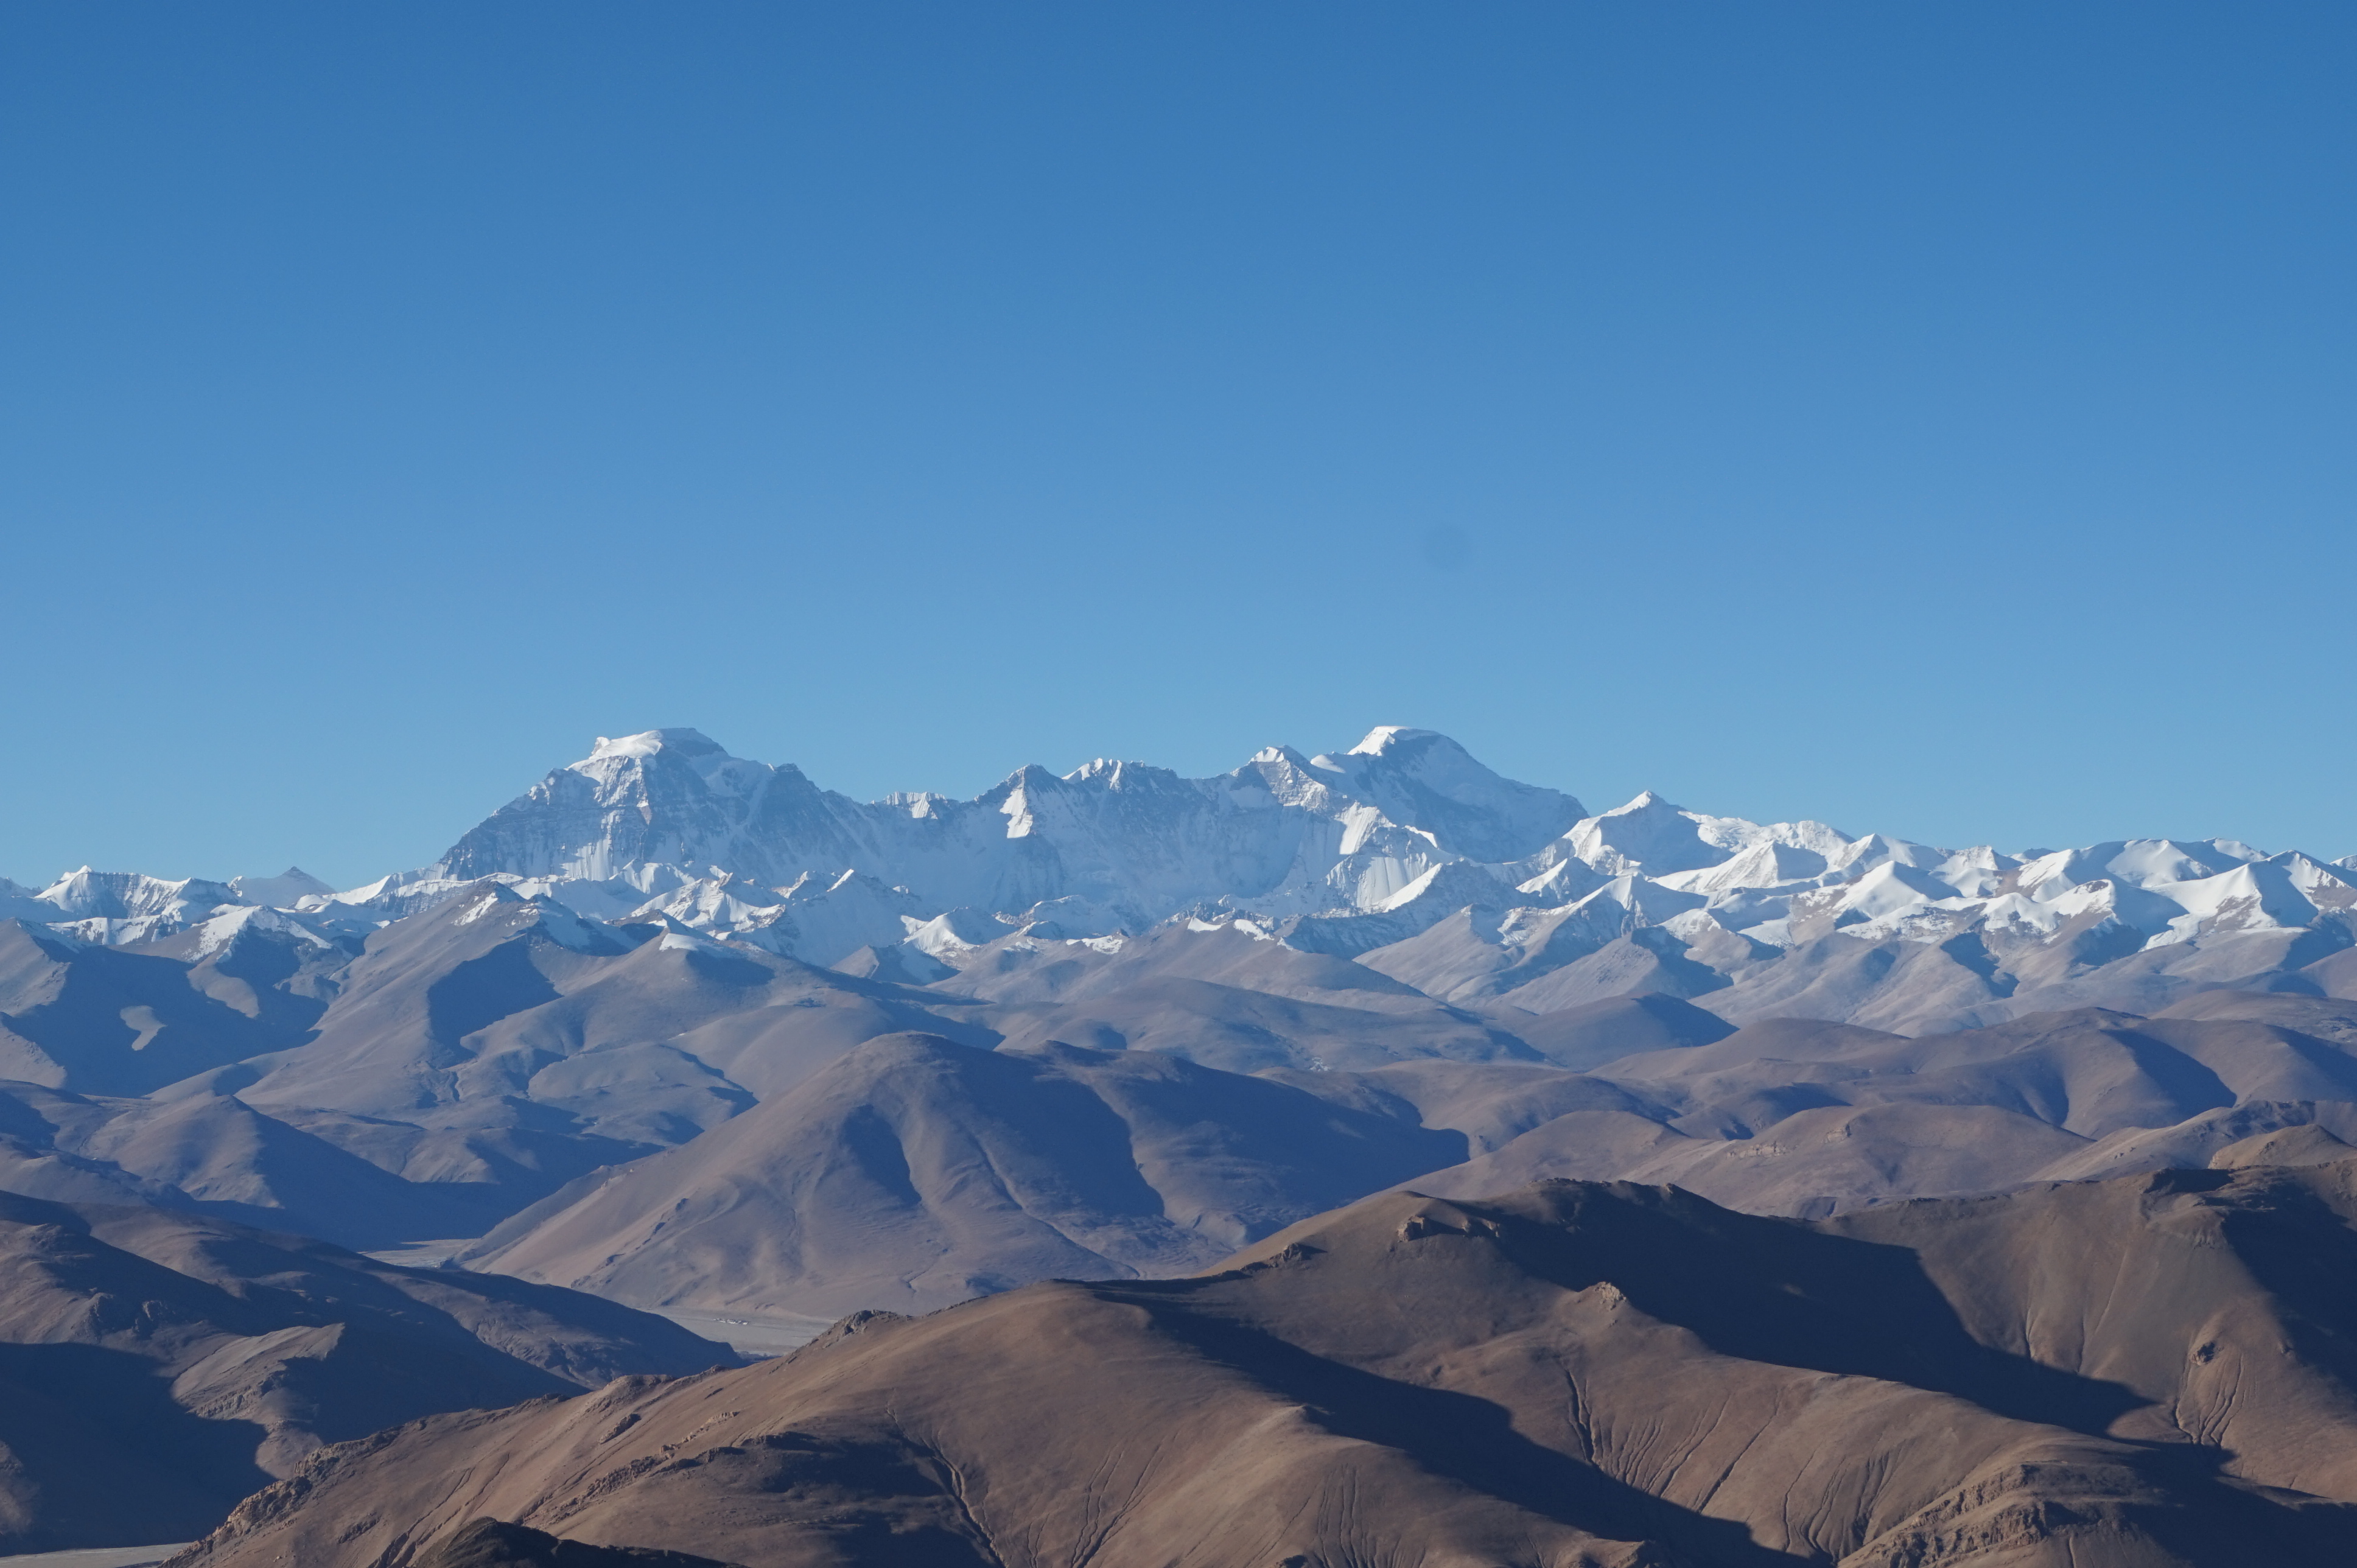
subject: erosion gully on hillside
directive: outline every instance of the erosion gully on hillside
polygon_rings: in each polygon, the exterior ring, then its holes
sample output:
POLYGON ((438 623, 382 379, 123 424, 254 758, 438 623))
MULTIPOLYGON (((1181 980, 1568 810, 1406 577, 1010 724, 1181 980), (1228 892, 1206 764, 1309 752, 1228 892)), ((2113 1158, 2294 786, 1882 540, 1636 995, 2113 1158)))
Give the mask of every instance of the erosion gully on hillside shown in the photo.
POLYGON ((600 1544, 665 1549, 753 1568, 811 1564, 1265 1563, 2133 1564, 2342 1562, 2357 1548, 2357 1406, 2347 1337, 2357 1276, 2357 1161, 2299 1168, 2140 1176, 1980 1199, 1916 1201, 1817 1224, 1743 1216, 1670 1188, 1556 1182, 1478 1204, 1384 1194, 1273 1236, 1220 1272, 1182 1281, 1039 1283, 915 1319, 862 1314, 788 1359, 680 1380, 628 1379, 587 1397, 437 1417, 317 1454, 296 1477, 256 1496, 175 1568, 310 1562, 406 1563, 484 1515, 600 1544))

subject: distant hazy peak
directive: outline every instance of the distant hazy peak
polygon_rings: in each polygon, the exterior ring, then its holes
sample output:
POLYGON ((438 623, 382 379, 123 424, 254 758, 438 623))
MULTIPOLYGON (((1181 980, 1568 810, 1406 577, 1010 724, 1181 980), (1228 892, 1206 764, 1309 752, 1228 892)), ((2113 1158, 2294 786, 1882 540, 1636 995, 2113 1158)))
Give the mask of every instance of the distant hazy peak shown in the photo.
POLYGON ((275 876, 242 875, 232 879, 229 886, 239 897, 267 907, 291 908, 303 897, 331 897, 336 890, 328 884, 292 865, 275 876))

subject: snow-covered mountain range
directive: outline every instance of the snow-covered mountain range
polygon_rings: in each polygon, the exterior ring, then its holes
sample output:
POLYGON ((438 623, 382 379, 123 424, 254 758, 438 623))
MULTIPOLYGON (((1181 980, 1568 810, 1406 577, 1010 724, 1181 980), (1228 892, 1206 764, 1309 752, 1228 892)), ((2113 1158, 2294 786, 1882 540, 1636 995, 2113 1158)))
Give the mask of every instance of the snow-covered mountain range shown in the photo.
MULTIPOLYGON (((872 1324, 1041 1281, 1296 1278, 1308 1252, 1278 1238, 1339 1205, 1396 1187, 1469 1201, 1542 1181, 1607 1182, 1810 1221, 1883 1208, 1906 1228, 1943 1196, 2115 1191, 2102 1233, 2144 1223, 2207 1253, 2216 1232, 2183 1223, 2237 1181, 2253 1216, 2299 1216, 2250 1255, 2311 1260, 2351 1246, 2341 1214, 2311 1200, 2357 1174, 2357 868, 2225 842, 2132 841, 2019 854, 1701 814, 1648 794, 1609 811, 1498 777, 1439 735, 1385 727, 1337 757, 1272 749, 1205 780, 1128 762, 1020 772, 971 802, 909 795, 862 804, 679 730, 606 740, 470 830, 433 865, 339 892, 297 872, 221 883, 80 870, 39 890, 0 886, 0 1193, 45 1272, 77 1225, 142 1236, 173 1269, 245 1258, 207 1313, 241 1304, 254 1271, 285 1283, 287 1232, 454 1268, 400 1274, 412 1295, 471 1269, 580 1313, 582 1290, 778 1348, 834 1322, 872 1324), (1246 1271, 1222 1268, 1236 1247, 1277 1248, 1246 1271)), ((210 1421, 253 1453, 252 1391, 294 1387, 311 1409, 318 1367, 359 1391, 414 1352, 324 1324, 251 1316, 221 1346, 156 1316, 178 1419, 210 1421)), ((178 1299, 154 1275, 100 1272, 0 1316, 0 1348, 49 1347, 66 1318, 113 1333, 110 1302, 178 1299)), ((1463 1240, 1490 1301, 1493 1231, 1430 1227, 1389 1208, 1368 1238, 1381 1254, 1463 1240)), ((2074 1253, 2033 1215, 2038 1249, 1981 1273, 2042 1280, 2074 1253)), ((71 1511, 0 1462, 0 1512, 71 1511)), ((1631 1297, 1564 1289, 1619 1324, 1631 1297)), ((1876 1272, 1867 1310, 1919 1296, 1876 1272)), ((54 1453, 56 1421, 41 1415, 23 1453, 54 1453)), ((79 1529, 113 1519, 113 1491, 71 1518, 79 1529)), ((1984 1204, 1956 1208, 1958 1234, 1985 1235, 1984 1204)))
POLYGON ((598 921, 650 922, 812 962, 916 979, 939 977, 1009 941, 1116 942, 1172 920, 1222 925, 1366 964, 1447 1002, 1494 1001, 1536 1012, 1643 989, 1695 998, 1739 1020, 1765 1008, 1905 1028, 1957 1027, 2008 1015, 2026 992, 2043 1004, 2147 1004, 2204 984, 2270 984, 2357 941, 2357 868, 2296 852, 2268 854, 2233 841, 2126 840, 2048 853, 1939 847, 1809 822, 1762 823, 1689 811, 1650 793, 1595 815, 1570 795, 1500 778, 1443 735, 1386 725, 1339 756, 1268 747, 1229 774, 1197 779, 1136 762, 1096 760, 1062 777, 1028 766, 971 801, 919 792, 863 803, 817 787, 799 768, 739 759, 693 729, 659 730, 607 740, 488 817, 432 865, 339 893, 297 871, 225 884, 80 870, 38 891, 0 884, 0 911, 75 940, 121 946, 193 931, 198 951, 251 928, 320 943, 353 939, 488 878, 598 921))

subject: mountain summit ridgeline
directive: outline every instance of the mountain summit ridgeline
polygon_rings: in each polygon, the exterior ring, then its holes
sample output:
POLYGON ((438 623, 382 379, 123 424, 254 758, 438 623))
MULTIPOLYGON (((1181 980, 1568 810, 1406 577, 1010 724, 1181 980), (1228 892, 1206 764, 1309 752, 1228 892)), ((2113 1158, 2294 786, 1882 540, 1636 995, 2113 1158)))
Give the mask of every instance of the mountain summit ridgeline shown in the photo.
POLYGON ((1567 793, 1502 779, 1441 734, 1384 725, 1340 755, 1267 747, 1233 772, 1198 779, 1137 762, 1096 760, 1062 776, 1028 766, 971 801, 917 792, 863 803, 819 787, 795 767, 742 760, 692 728, 608 737, 470 829, 433 865, 334 893, 297 871, 224 884, 80 871, 42 890, 0 886, 0 910, 75 939, 122 946, 204 928, 199 946, 250 926, 297 941, 361 934, 489 880, 600 922, 650 921, 824 966, 854 961, 888 977, 935 978, 1006 940, 1117 942, 1173 920, 1221 925, 1362 963, 1448 1003, 1498 1002, 1534 1013, 1642 991, 1689 998, 1737 1023, 1783 1013, 1911 1031, 1986 1025, 2043 1007, 2095 1004, 2147 1012, 2201 988, 2257 986, 2330 994, 2357 934, 2357 869, 2296 851, 2270 854, 2233 841, 2126 840, 2034 854, 1946 848, 1805 822, 1765 823, 1690 811, 1650 792, 1598 814, 1567 793))

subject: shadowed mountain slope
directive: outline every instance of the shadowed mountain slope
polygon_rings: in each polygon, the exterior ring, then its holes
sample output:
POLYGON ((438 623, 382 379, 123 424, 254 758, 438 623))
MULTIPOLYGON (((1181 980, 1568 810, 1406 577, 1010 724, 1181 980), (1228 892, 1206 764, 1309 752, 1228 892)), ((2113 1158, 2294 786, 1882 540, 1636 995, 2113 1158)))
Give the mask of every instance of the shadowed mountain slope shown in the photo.
POLYGON ((934 1008, 909 988, 854 979, 759 950, 649 926, 615 927, 585 920, 563 907, 487 884, 372 935, 307 1044, 229 1069, 215 1081, 243 1102, 470 1212, 470 1219, 432 1234, 477 1234, 585 1172, 683 1143, 805 1078, 866 1038, 917 1026, 985 1044, 996 1038, 957 1017, 972 1004, 945 998, 934 1008))
POLYGON ((213 1525, 236 1500, 318 1447, 434 1412, 500 1404, 598 1385, 623 1372, 684 1372, 734 1357, 665 1321, 586 1295, 507 1279, 395 1268, 326 1244, 149 1208, 64 1204, 0 1194, 0 1552, 183 1539, 213 1525))
POLYGON ((2255 1482, 2348 1500, 2357 1499, 2357 1160, 2307 1166, 2162 1172, 2147 1176, 2043 1187, 1996 1198, 1896 1204, 1827 1221, 1827 1233, 1908 1248, 1977 1343, 2131 1391, 2142 1402, 2113 1422, 2115 1434, 2167 1444, 2189 1442, 2222 1452, 2229 1474, 2255 1482))
POLYGON ((1484 1018, 1430 1006, 1413 1012, 1334 1006, 1173 975, 1146 979, 1082 1002, 989 1008, 984 1015, 1015 1049, 1055 1040, 1107 1049, 1160 1051, 1233 1072, 1253 1072, 1267 1069, 1373 1068, 1394 1061, 1433 1057, 1462 1061, 1543 1060, 1541 1054, 1484 1018))
POLYGON ((149 1203, 275 1230, 294 1230, 353 1246, 382 1246, 403 1238, 468 1234, 490 1222, 482 1208, 465 1200, 466 1189, 408 1181, 341 1147, 197 1083, 144 1100, 100 1099, 0 1080, 0 1189, 63 1201, 149 1203))
POLYGON ((1511 1141, 1480 1140, 1467 1165, 1418 1179, 1426 1190, 1468 1197, 1551 1177, 1671 1182, 1732 1207, 1760 1213, 1823 1215, 1900 1198, 1999 1191, 2033 1183, 2205 1164, 2233 1142, 2313 1124, 2323 1136, 2357 1135, 2357 1008, 2328 998, 2212 992, 2187 1004, 2184 1015, 2143 1018, 2093 1009, 2029 1016, 1979 1030, 1912 1037, 1803 1018, 1767 1020, 1706 1044, 1629 1057, 1571 1082, 1617 1087, 1628 1100, 1572 1101, 1567 1084, 1531 1084, 1500 1109, 1563 1102, 1566 1113, 1551 1120, 1524 1117, 1511 1141))
POLYGON ((588 1543, 683 1551, 760 1568, 823 1564, 1062 1565, 1474 1563, 1735 1568, 1835 1561, 1851 1568, 2169 1568, 2342 1562, 2357 1546, 2347 1464, 2357 1419, 2335 1337, 2352 1328, 2348 1166, 2125 1180, 1964 1204, 1922 1202, 1830 1227, 1745 1217, 1670 1188, 1557 1183, 1480 1203, 1387 1194, 1288 1229, 1209 1275, 1172 1282, 1048 1283, 913 1320, 862 1314, 787 1360, 669 1382, 632 1379, 576 1400, 428 1420, 315 1455, 297 1478, 255 1497, 179 1568, 401 1560, 487 1514, 588 1543), (2267 1397, 2234 1400, 2236 1369, 2265 1361, 2267 1397), (2123 1288, 2183 1277, 2181 1290, 2123 1288))
MULTIPOLYGON (((1410 987, 1340 957, 1307 952, 1226 926, 1202 930, 1168 926, 1104 948, 1012 934, 959 956, 963 969, 926 991, 977 999, 974 1015, 1018 1048, 1054 1040, 1104 1048, 1160 1050, 1232 1071, 1376 1067, 1387 1062, 1438 1057, 1468 1061, 1546 1059, 1515 1034, 1515 1022, 1440 1004, 1410 987)), ((1655 1031, 1647 1031, 1617 1055, 1669 1042, 1655 1031)))
MULTIPOLYGON (((1922 1039, 1807 1020, 1768 1021, 1702 1044, 1643 1052, 1582 1073, 1535 1061, 1397 1060, 1361 1070, 1224 1072, 1165 1053, 1061 1045, 986 1052, 905 1034, 866 1042, 811 1079, 677 1149, 583 1178, 512 1218, 464 1255, 469 1265, 596 1291, 643 1306, 827 1317, 863 1307, 921 1310, 1051 1276, 1093 1278, 1179 1274, 1283 1224, 1393 1185, 1469 1198, 1551 1177, 1674 1184, 1747 1212, 1819 1217, 1910 1197, 1964 1195, 2208 1162, 2229 1145, 2299 1127, 2357 1142, 2357 1060, 2334 1041, 2349 1004, 2285 997, 2250 1015, 2141 1019, 2088 1009, 1922 1039)), ((1647 997, 1564 1019, 1560 1041, 1618 1028, 1654 1039, 1692 1024, 1681 1003, 1647 997)))
POLYGON ((1380 1112, 1339 1105, 1298 1089, 1158 1055, 1053 1046, 1025 1053, 976 1051, 932 1036, 899 1035, 866 1042, 808 1081, 681 1148, 577 1184, 504 1225, 467 1257, 476 1266, 576 1286, 642 1305, 831 1316, 864 1307, 921 1310, 1048 1276, 1120 1277, 1185 1273, 1296 1220, 1464 1156, 1465 1137, 1380 1112))
POLYGON ((586 1545, 522 1526, 480 1518, 438 1541, 414 1568, 730 1568, 711 1560, 675 1552, 586 1545))
POLYGON ((1756 1128, 1811 1104, 1915 1102, 1996 1106, 2096 1139, 2122 1128, 2166 1126, 2207 1111, 2253 1099, 2357 1101, 2357 1055, 2332 1040, 2266 1021, 2222 1016, 2204 1019, 2146 1018, 2093 1009, 2029 1016, 1982 1029, 1910 1038, 1867 1029, 1795 1019, 1768 1020, 1706 1045, 1636 1057, 1611 1064, 1606 1077, 1675 1105, 1691 1122, 1712 1121, 1736 1131, 1756 1128))
POLYGON ((1528 1015, 1502 1010, 1491 1014, 1499 1024, 1558 1067, 1588 1069, 1641 1052, 1711 1044, 1735 1032, 1733 1025, 1670 993, 1644 993, 1616 995, 1550 1012, 1528 1015))
POLYGON ((88 1093, 137 1096, 209 1069, 299 1044, 321 1010, 321 1003, 253 984, 183 957, 94 946, 19 920, 0 921, 0 1077, 88 1093))

